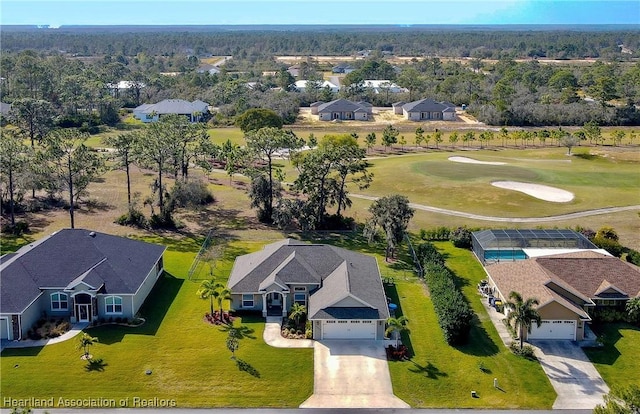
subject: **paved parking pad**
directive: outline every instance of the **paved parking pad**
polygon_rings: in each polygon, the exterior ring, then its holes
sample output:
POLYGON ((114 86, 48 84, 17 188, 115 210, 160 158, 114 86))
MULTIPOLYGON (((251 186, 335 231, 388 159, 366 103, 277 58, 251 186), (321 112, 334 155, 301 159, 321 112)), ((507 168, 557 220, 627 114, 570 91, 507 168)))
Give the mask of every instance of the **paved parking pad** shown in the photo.
POLYGON ((603 396, 610 392, 608 387, 593 365, 588 359, 581 348, 573 341, 551 341, 533 340, 531 341, 541 365, 557 394, 557 398, 553 405, 553 409, 592 409, 597 405, 603 403, 603 396))
POLYGON ((317 341, 314 345, 314 394, 299 407, 304 408, 409 408, 408 404, 394 396, 383 341, 364 340, 360 341, 348 340, 336 340, 334 341, 317 341))

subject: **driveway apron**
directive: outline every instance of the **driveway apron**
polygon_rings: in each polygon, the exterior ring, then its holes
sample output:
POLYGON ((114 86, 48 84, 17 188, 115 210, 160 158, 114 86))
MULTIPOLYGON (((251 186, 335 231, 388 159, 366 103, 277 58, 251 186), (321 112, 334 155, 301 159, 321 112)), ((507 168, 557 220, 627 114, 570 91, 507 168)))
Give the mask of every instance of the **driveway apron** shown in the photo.
POLYGON ((581 348, 575 343, 571 341, 543 341, 531 341, 541 365, 557 394, 557 398, 553 405, 553 409, 592 409, 597 405, 603 403, 603 396, 609 392, 609 388, 593 365, 588 359, 581 348))
POLYGON ((314 394, 299 407, 303 408, 409 408, 408 404, 394 396, 383 341, 360 340, 335 340, 333 341, 316 341, 314 345, 314 394))

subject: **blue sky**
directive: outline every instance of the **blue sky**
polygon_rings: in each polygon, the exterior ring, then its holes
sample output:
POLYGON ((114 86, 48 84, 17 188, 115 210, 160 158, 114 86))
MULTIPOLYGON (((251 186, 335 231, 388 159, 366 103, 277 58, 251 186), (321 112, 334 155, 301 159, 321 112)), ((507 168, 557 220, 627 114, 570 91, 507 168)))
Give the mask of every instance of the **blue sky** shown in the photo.
POLYGON ((640 24, 640 0, 499 0, 487 1, 453 0, 341 0, 290 0, 286 1, 274 0, 187 0, 183 1, 169 0, 39 0, 0 0, 0 24, 53 25, 163 25, 268 24, 510 24, 640 24))

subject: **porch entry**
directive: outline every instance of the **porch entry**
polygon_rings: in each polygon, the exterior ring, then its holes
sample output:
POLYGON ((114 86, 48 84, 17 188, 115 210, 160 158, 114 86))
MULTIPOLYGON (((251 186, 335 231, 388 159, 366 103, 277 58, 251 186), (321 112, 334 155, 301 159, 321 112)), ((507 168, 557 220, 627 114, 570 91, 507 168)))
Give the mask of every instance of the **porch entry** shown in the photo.
POLYGON ((92 315, 92 299, 90 295, 86 294, 79 294, 75 296, 75 314, 78 322, 90 322, 92 315))
POLYGON ((271 292, 266 295, 267 316, 283 316, 283 297, 282 293, 276 292, 271 292))

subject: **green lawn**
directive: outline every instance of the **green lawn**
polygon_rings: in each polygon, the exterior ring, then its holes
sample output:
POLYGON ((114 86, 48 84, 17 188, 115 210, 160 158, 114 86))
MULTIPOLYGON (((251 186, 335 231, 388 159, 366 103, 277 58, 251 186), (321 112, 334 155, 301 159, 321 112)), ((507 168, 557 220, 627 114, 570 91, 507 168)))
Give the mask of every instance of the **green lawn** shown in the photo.
POLYGON ((459 277, 458 282, 478 317, 472 329, 468 345, 452 348, 444 340, 426 288, 421 282, 413 280, 398 281, 388 293, 391 298, 399 301, 401 313, 409 319, 410 335, 403 338, 415 354, 411 361, 389 363, 395 394, 414 407, 481 408, 515 408, 550 409, 555 399, 555 393, 538 362, 516 357, 502 343, 494 327, 486 314, 474 287, 484 274, 480 266, 469 251, 455 248, 449 243, 437 243, 438 248, 447 256, 447 264, 459 277), (493 387, 493 378, 498 378, 500 390, 493 387), (477 391, 479 398, 470 398, 471 390, 477 391), (490 371, 485 373, 479 369, 480 362, 490 371))
MULTIPOLYGON (((219 328, 205 324, 201 319, 208 308, 208 302, 199 300, 196 295, 198 284, 184 278, 202 239, 168 239, 146 240, 166 243, 170 249, 165 255, 166 273, 151 293, 141 312, 148 321, 140 329, 110 326, 88 329, 89 334, 99 337, 100 343, 91 348, 91 352, 96 359, 103 359, 103 364, 92 371, 88 371, 74 340, 42 348, 28 349, 6 349, 1 356, 2 379, 1 394, 12 398, 47 397, 82 398, 129 398, 130 403, 134 397, 149 398, 174 399, 179 407, 296 407, 312 394, 313 386, 313 351, 309 349, 278 349, 267 346, 262 339, 264 323, 262 318, 246 316, 236 321, 236 325, 245 327, 250 336, 240 340, 240 347, 236 355, 253 369, 252 374, 238 369, 225 345, 226 333, 219 328), (152 375, 146 375, 145 370, 152 370, 152 375)), ((234 241, 228 248, 237 251, 248 251, 256 245, 234 241)))
POLYGON ((638 385, 638 374, 640 371, 640 328, 624 323, 611 323, 593 326, 595 333, 604 337, 604 347, 600 348, 586 348, 585 352, 605 381, 610 388, 625 387, 634 384, 638 385))

